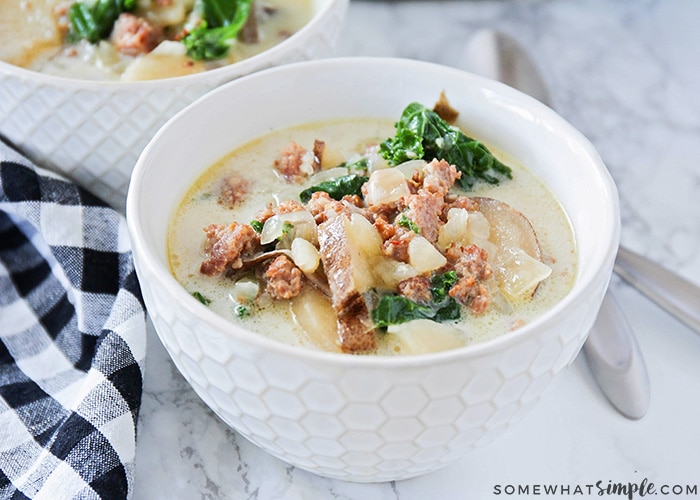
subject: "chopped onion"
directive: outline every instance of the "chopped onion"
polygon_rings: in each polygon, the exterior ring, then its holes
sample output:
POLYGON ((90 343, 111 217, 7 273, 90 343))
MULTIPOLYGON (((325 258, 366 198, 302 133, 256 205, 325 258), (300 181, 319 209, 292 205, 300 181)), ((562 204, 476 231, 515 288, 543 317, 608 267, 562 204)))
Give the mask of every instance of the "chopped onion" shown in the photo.
POLYGON ((416 235, 409 243, 408 247, 409 263, 420 274, 438 269, 447 263, 446 257, 431 243, 426 238, 416 235))
POLYGON ((365 200, 368 205, 377 205, 397 201, 410 194, 406 179, 402 173, 394 168, 373 171, 365 185, 366 192, 365 196, 365 200))
POLYGON ((316 224, 312 214, 304 209, 298 211, 275 215, 266 220, 260 235, 261 244, 265 245, 271 243, 280 238, 284 235, 286 225, 290 224, 294 227, 292 236, 306 239, 312 242, 316 242, 316 224))
POLYGON ((291 255, 295 265, 305 273, 311 273, 315 272, 319 265, 320 261, 320 255, 317 248, 307 240, 302 238, 296 238, 292 241, 291 248, 291 255))

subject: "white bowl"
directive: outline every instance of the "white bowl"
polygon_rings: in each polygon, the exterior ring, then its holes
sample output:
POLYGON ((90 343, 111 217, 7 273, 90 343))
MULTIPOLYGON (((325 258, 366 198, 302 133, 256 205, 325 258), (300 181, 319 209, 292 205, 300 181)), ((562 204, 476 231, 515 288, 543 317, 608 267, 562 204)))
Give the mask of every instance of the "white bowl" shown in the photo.
POLYGON ((51 76, 28 70, 0 61, 0 137, 4 136, 35 161, 48 168, 61 172, 119 209, 123 209, 131 172, 141 151, 154 134, 169 118, 202 95, 225 82, 262 69, 287 63, 330 56, 341 30, 349 0, 313 0, 314 16, 302 29, 281 43, 255 56, 221 68, 189 76, 141 82, 100 82, 51 76))
POLYGON ((178 368, 203 400, 228 424, 261 448, 291 464, 323 476, 365 482, 402 479, 433 471, 460 458, 471 448, 486 443, 530 410, 553 378, 575 359, 595 318, 610 277, 619 235, 618 195, 612 179, 591 144, 567 122, 539 102, 504 85, 453 69, 422 62, 396 59, 348 58, 301 63, 268 70, 237 80, 205 96, 166 124, 147 147, 135 167, 127 203, 127 217, 136 265, 146 304, 159 336, 178 368), (348 117, 397 117, 409 101, 432 103, 443 89, 468 125, 471 134, 530 167, 548 183, 568 213, 575 232, 579 256, 579 272, 573 289, 557 306, 527 326, 490 341, 436 354, 387 358, 318 352, 285 345, 235 326, 196 301, 170 276, 166 256, 166 229, 169 217, 187 188, 208 166, 232 149, 275 128, 312 121, 348 117), (258 93, 259 88, 277 87, 274 94, 258 93))

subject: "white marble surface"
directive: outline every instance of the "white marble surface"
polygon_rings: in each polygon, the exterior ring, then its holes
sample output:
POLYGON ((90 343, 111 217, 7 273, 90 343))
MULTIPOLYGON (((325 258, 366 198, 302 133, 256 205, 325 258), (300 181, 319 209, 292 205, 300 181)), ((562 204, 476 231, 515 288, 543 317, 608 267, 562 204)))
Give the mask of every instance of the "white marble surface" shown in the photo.
MULTIPOLYGON (((639 421, 629 421, 614 411, 594 383, 582 356, 546 392, 541 404, 499 438, 439 472, 407 481, 381 484, 355 484, 325 479, 291 467, 259 450, 222 423, 196 396, 173 366, 152 330, 149 335, 145 385, 137 444, 135 499, 324 499, 527 498, 545 496, 544 485, 569 488, 569 493, 555 497, 598 498, 594 484, 654 482, 659 496, 664 497, 662 485, 692 487, 668 498, 700 498, 700 429, 700 338, 618 279, 611 283, 637 334, 650 371, 652 398, 648 414, 639 421), (518 488, 529 488, 529 495, 517 493, 518 488)), ((339 55, 406 56, 460 67, 466 41, 479 28, 487 26, 508 32, 526 45, 539 63, 558 111, 594 143, 619 185, 623 222, 622 243, 680 272, 700 285, 700 31, 700 3, 695 0, 491 1, 351 1, 339 55)))

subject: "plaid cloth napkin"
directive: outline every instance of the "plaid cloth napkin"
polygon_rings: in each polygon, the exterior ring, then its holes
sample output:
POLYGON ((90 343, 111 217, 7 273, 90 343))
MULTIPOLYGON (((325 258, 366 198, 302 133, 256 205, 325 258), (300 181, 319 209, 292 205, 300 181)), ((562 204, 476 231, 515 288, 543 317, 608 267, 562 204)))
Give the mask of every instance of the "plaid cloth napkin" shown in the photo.
POLYGON ((133 486, 136 427, 141 400, 143 363, 145 354, 145 311, 133 266, 124 218, 95 197, 60 176, 36 167, 0 140, 0 499, 128 498, 133 486))

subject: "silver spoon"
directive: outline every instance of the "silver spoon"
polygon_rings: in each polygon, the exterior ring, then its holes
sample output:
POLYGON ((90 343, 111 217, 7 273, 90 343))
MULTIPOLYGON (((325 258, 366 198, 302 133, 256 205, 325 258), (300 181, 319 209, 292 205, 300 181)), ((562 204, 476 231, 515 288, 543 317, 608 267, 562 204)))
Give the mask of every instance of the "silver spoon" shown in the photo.
MULTIPOLYGON (((608 290, 604 298, 600 312, 590 332, 583 349, 594 377, 608 399, 619 412, 632 420, 645 416, 650 400, 650 384, 645 362, 638 344, 629 324, 612 296, 612 292, 608 290)), ((548 90, 534 63, 524 49, 512 39, 501 33, 490 30, 482 30, 474 35, 467 47, 465 58, 468 70, 505 83, 536 98, 551 108, 551 103, 548 90)))

